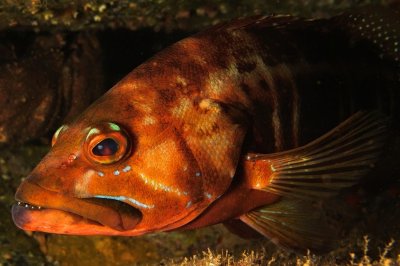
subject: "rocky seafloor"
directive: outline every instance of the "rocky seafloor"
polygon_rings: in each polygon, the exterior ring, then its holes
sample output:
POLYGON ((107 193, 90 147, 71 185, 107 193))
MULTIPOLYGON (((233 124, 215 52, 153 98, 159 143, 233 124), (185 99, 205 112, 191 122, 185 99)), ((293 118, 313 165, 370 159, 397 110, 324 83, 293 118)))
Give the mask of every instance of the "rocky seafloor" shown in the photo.
POLYGON ((166 265, 245 265, 249 264, 266 265, 347 265, 400 265, 400 252, 399 199, 385 200, 378 197, 364 212, 364 217, 358 221, 336 250, 323 256, 307 255, 297 255, 277 248, 267 240, 244 240, 230 233, 221 225, 191 231, 153 234, 141 237, 84 237, 55 235, 33 232, 25 232, 16 228, 11 219, 10 209, 14 201, 14 193, 20 182, 48 150, 52 132, 62 123, 71 119, 134 67, 167 45, 199 29, 231 18, 256 14, 289 13, 311 16, 327 16, 352 7, 368 4, 386 4, 391 1, 308 0, 296 1, 166 1, 14 1, 0 0, 0 200, 0 265, 141 265, 145 264, 166 265))

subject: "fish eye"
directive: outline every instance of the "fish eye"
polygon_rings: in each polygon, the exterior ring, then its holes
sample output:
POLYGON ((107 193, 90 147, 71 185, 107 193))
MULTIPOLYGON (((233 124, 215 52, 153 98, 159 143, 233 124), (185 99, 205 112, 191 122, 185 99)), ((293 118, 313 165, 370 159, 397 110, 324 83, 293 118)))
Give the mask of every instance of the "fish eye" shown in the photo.
POLYGON ((130 143, 127 135, 121 127, 114 123, 103 123, 91 128, 87 134, 84 146, 85 153, 89 160, 95 163, 104 164, 111 164, 119 161, 125 157, 128 154, 130 146, 129 145, 130 143))
POLYGON ((52 146, 54 146, 61 132, 67 128, 67 126, 65 125, 63 125, 59 127, 54 134, 52 138, 51 145, 52 146))

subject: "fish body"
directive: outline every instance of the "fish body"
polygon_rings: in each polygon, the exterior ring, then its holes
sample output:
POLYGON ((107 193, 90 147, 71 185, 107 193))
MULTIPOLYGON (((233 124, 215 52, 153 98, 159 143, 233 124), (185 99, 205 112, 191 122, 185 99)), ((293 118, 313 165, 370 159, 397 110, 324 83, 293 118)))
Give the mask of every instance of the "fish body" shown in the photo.
POLYGON ((167 48, 134 70, 92 105, 74 122, 59 129, 54 136, 52 149, 19 187, 13 209, 13 219, 21 229, 66 234, 140 235, 151 232, 194 228, 233 220, 272 239, 280 245, 297 250, 325 250, 332 246, 329 238, 334 232, 328 225, 314 227, 321 223, 320 212, 310 203, 328 198, 357 183, 371 171, 385 145, 387 131, 398 121, 399 79, 399 14, 397 10, 381 8, 384 15, 373 15, 365 10, 341 15, 330 19, 310 20, 287 16, 276 16, 245 18, 219 25, 187 38, 167 48), (377 31, 386 33, 378 38, 377 31))

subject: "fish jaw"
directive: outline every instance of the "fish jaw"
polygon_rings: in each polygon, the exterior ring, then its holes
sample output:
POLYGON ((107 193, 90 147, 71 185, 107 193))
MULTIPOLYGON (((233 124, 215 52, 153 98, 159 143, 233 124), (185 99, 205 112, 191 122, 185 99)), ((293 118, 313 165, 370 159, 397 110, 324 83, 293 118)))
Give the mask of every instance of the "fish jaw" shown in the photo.
POLYGON ((55 192, 45 188, 33 180, 35 176, 30 176, 21 184, 16 193, 15 198, 17 202, 12 208, 12 217, 17 227, 27 231, 36 231, 59 234, 82 235, 95 235, 136 236, 151 232, 172 230, 190 222, 198 216, 208 205, 202 205, 194 204, 172 220, 168 222, 164 215, 161 215, 167 223, 157 225, 152 223, 152 219, 148 220, 150 212, 156 211, 152 209, 138 209, 122 201, 121 197, 100 197, 94 196, 87 198, 79 198, 60 192, 55 192))
POLYGON ((139 235, 145 233, 140 230, 132 230, 142 220, 142 215, 139 210, 124 203, 106 200, 92 199, 82 199, 68 196, 48 190, 32 182, 24 181, 18 189, 16 195, 16 199, 18 203, 13 205, 12 210, 12 216, 15 223, 20 229, 31 231, 38 231, 62 234, 87 235, 99 234, 104 235, 121 235, 125 232, 129 232, 129 235, 139 235), (117 204, 119 208, 113 205, 117 204), (124 204, 124 208, 120 207, 124 204))

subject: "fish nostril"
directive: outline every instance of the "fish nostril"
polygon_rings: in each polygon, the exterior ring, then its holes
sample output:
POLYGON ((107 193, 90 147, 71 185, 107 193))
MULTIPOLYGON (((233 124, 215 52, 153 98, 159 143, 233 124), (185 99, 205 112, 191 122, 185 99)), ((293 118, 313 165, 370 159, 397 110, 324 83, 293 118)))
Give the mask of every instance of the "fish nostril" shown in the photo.
POLYGON ((77 156, 74 154, 70 154, 68 157, 68 163, 71 164, 77 159, 77 156))

